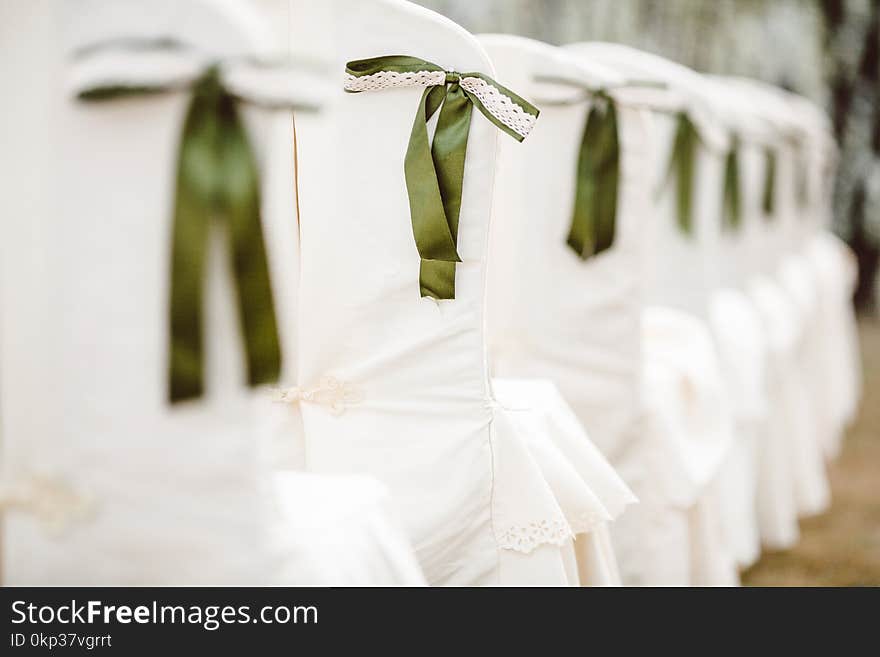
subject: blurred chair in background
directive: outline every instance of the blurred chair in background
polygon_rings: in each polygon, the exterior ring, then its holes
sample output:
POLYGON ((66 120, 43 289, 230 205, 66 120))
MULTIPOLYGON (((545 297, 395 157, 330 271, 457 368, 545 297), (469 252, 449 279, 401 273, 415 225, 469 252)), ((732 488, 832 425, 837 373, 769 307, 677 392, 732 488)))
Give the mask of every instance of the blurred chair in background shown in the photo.
MULTIPOLYGON (((259 181, 241 168, 255 165, 260 172, 289 156, 289 113, 259 107, 316 105, 318 92, 282 66, 256 65, 252 58, 281 54, 258 15, 244 2, 118 2, 84 0, 17 11, 42 11, 36 21, 49 38, 35 42, 50 62, 46 114, 22 121, 24 133, 49 135, 53 157, 42 160, 38 179, 46 204, 27 213, 40 237, 12 261, 31 281, 32 327, 40 327, 29 348, 43 357, 27 361, 3 356, 4 573, 11 584, 419 584, 424 580, 388 509, 387 492, 373 480, 273 477, 265 459, 266 440, 257 409, 269 403, 265 391, 247 391, 233 295, 235 260, 220 254, 241 240, 261 241, 258 225, 243 223, 208 228, 197 252, 206 254, 204 324, 185 328, 205 332, 203 398, 169 405, 168 354, 170 324, 166 296, 170 286, 172 222, 190 234, 173 240, 193 239, 194 222, 220 220, 227 200, 260 197, 259 181), (182 194, 208 194, 215 217, 201 215, 197 203, 181 208, 182 194), (327 550, 328 531, 347 525, 346 545, 327 550), (193 160, 199 148, 214 148, 211 130, 226 130, 223 147, 193 160), (239 98, 245 125, 224 98, 228 92, 239 98), (246 144, 234 153, 221 151, 241 139, 246 144), (76 96, 107 97, 103 102, 87 103, 76 96), (31 418, 17 409, 34 409, 31 418)), ((15 293, 16 278, 3 276, 3 338, 17 337, 15 322, 29 310, 15 293)), ((284 203, 264 197, 263 224, 292 223, 284 203)), ((293 245, 279 240, 284 230, 271 231, 271 256, 287 258, 293 245)), ((2 243, 13 243, 17 223, 4 211, 2 243)), ((288 292, 284 277, 274 279, 274 296, 283 300, 288 292)), ((198 297, 182 299, 188 311, 202 311, 198 297)), ((290 181, 275 188, 289 196, 290 181)))

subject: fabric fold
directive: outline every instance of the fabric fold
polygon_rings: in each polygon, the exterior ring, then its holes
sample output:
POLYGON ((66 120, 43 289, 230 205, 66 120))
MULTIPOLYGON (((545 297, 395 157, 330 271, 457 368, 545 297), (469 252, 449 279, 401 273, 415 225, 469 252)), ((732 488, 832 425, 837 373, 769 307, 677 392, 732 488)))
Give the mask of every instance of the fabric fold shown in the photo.
POLYGON ((723 386, 714 345, 706 327, 699 320, 684 313, 666 308, 650 307, 643 313, 644 385, 643 392, 646 411, 654 419, 655 425, 664 437, 665 483, 669 498, 682 508, 692 507, 704 489, 716 475, 732 444, 732 418, 723 386))
POLYGON ((556 458, 564 460, 589 492, 587 498, 596 498, 592 509, 573 507, 565 511, 576 533, 590 530, 592 526, 584 524, 583 519, 591 517, 597 522, 612 520, 620 516, 628 505, 638 502, 636 497, 590 439, 585 430, 554 384, 548 380, 534 379, 502 378, 492 378, 493 392, 501 405, 508 409, 521 409, 521 421, 534 427, 533 435, 547 436, 552 442, 556 458))

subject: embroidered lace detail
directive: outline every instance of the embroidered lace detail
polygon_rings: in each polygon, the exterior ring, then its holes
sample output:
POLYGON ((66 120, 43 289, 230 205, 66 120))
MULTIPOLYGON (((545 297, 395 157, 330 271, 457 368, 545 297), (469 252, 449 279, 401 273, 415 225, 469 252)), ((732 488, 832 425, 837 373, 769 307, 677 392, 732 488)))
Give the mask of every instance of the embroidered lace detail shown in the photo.
POLYGON ((534 127, 537 117, 525 111, 509 97, 503 94, 495 87, 480 78, 470 77, 463 77, 460 82, 461 87, 473 94, 477 97, 490 114, 503 124, 521 136, 526 137, 534 127))
POLYGON ((273 390, 273 397, 275 402, 294 404, 303 402, 320 404, 328 407, 331 413, 338 415, 342 414, 348 407, 360 403, 363 399, 363 394, 357 387, 350 383, 344 382, 330 376, 326 376, 316 385, 307 387, 297 386, 273 390))
POLYGON ((345 90, 354 92, 371 91, 393 88, 420 86, 438 86, 446 83, 446 73, 442 71, 426 71, 408 72, 403 73, 391 71, 381 71, 370 75, 360 76, 347 75, 344 85, 345 90))
POLYGON ((497 540, 499 547, 523 553, 529 553, 541 545, 546 544, 552 544, 560 546, 574 537, 571 527, 564 520, 542 520, 533 522, 527 525, 509 527, 501 533, 497 540))
POLYGON ((573 535, 582 534, 591 532, 600 524, 607 521, 607 518, 600 513, 592 510, 580 513, 577 518, 569 522, 573 535))
POLYGON ((88 519, 93 513, 95 504, 92 498, 78 491, 68 482, 58 478, 45 475, 31 475, 17 481, 0 485, 0 511, 5 512, 15 510, 33 515, 41 522, 47 534, 59 535, 76 522, 88 519))

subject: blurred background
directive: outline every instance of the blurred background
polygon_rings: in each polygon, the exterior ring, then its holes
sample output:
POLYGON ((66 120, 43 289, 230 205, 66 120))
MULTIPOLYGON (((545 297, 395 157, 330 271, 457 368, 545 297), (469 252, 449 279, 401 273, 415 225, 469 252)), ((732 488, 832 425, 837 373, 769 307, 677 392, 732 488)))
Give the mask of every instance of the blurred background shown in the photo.
POLYGON ((860 329, 865 375, 865 395, 859 420, 852 429, 840 459, 832 466, 833 504, 830 512, 804 522, 802 542, 792 551, 767 555, 743 577, 746 585, 880 585, 880 322, 877 318, 880 251, 880 0, 418 0, 421 5, 442 13, 474 33, 496 32, 515 33, 556 44, 590 40, 619 42, 672 59, 702 72, 754 77, 801 94, 822 105, 832 119, 841 154, 834 198, 834 230, 854 248, 859 261, 859 285, 853 300, 861 314, 860 329))
POLYGON ((825 107, 833 120, 842 155, 835 197, 835 230, 855 248, 860 262, 860 284, 855 301, 864 312, 877 312, 877 282, 880 257, 880 27, 880 0, 479 0, 420 0, 420 4, 444 14, 474 33, 492 32, 515 33, 556 44, 587 40, 619 42, 663 56, 703 72, 757 78, 803 95, 825 107))

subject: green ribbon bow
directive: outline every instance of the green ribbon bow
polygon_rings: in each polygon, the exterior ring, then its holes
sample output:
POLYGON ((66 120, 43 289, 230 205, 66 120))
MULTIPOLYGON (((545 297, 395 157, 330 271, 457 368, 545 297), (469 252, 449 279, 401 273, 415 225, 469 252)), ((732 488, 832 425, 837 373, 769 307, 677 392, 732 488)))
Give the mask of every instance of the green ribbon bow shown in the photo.
POLYGON ((677 125, 666 179, 674 175, 676 180, 677 214, 677 220, 680 228, 687 234, 693 234, 693 208, 694 180, 697 152, 701 138, 697 128, 687 113, 683 111, 677 113, 677 125))
POLYGON ((356 92, 392 87, 425 86, 414 121, 404 163, 404 170, 414 237, 421 260, 419 280, 421 296, 452 300, 455 296, 455 263, 462 261, 457 251, 457 240, 466 150, 473 106, 500 129, 521 142, 540 111, 490 78, 479 73, 448 72, 433 63, 405 55, 395 55, 347 62, 345 91, 356 92), (519 122, 515 123, 490 103, 487 107, 475 92, 487 86, 511 101, 519 122), (426 123, 440 110, 433 141, 429 138, 426 123))
MULTIPOLYGON (((598 88, 580 80, 554 75, 536 75, 534 81, 574 87, 583 92, 576 97, 549 99, 543 102, 550 105, 573 105, 589 99, 593 101, 587 116, 578 156, 575 197, 571 223, 566 243, 582 260, 600 253, 612 247, 615 238, 620 174, 620 145, 617 108, 608 86, 598 88)), ((631 79, 615 84, 614 88, 666 88, 664 83, 652 80, 631 79)))
POLYGON ((776 150, 770 146, 764 147, 764 159, 765 163, 764 172, 765 174, 762 201, 762 207, 766 218, 773 218, 776 210, 776 182, 777 160, 776 150))
POLYGON ((620 170, 620 148, 616 107, 612 99, 605 93, 596 92, 595 101, 589 112, 581 141, 577 169, 575 203, 567 243, 582 260, 611 248, 615 236, 620 170))
POLYGON ((738 136, 734 135, 731 138, 731 143, 726 155, 725 162, 723 197, 723 226, 729 229, 736 230, 741 226, 742 219, 739 158, 740 142, 738 136))
MULTIPOLYGON (((281 367, 281 351, 260 214, 259 172, 234 96, 224 88, 217 65, 211 65, 193 84, 179 146, 171 257, 169 369, 169 398, 172 403, 203 395, 203 295, 206 256, 211 220, 215 219, 225 223, 238 298, 238 311, 245 345, 248 382, 251 386, 278 381, 281 367)), ((82 100, 99 101, 121 97, 166 91, 164 87, 114 86, 88 88, 78 95, 82 100)))

